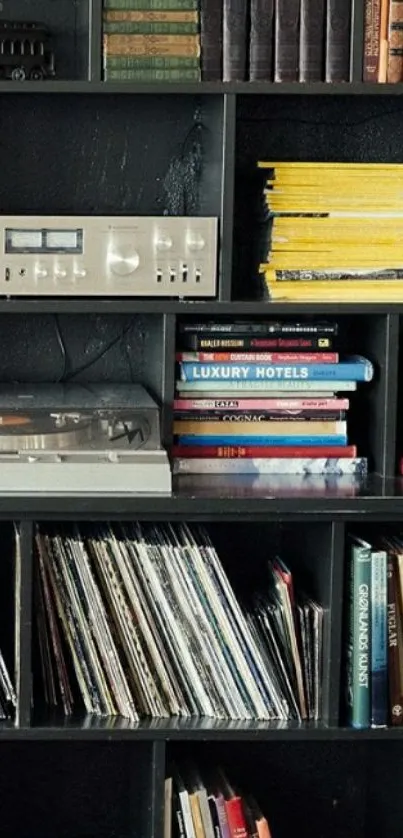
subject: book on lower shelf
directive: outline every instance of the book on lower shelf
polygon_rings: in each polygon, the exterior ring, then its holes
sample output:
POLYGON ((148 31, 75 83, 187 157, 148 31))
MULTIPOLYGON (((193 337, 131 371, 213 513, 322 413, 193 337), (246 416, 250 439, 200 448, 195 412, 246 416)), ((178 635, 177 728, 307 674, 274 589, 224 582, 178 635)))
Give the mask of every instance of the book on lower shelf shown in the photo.
POLYGON ((269 823, 253 796, 235 787, 229 782, 227 774, 220 768, 210 768, 202 772, 192 763, 188 763, 184 766, 171 765, 171 775, 165 779, 164 838, 272 838, 269 823))
POLYGON ((192 525, 133 525, 74 528, 70 533, 63 528, 37 529, 35 559, 35 601, 37 658, 39 662, 34 681, 35 706, 42 701, 48 712, 59 710, 67 717, 83 710, 96 716, 122 716, 134 722, 143 717, 189 719, 193 717, 227 720, 270 720, 318 721, 322 715, 322 652, 325 615, 323 607, 295 584, 290 568, 278 557, 266 561, 260 582, 246 595, 235 591, 206 530, 192 525))
POLYGON ((351 401, 345 395, 373 378, 374 370, 372 362, 359 356, 343 358, 338 351, 338 327, 337 323, 272 321, 256 322, 233 322, 180 323, 178 337, 176 392, 174 406, 174 426, 173 468, 175 474, 259 474, 336 475, 363 478, 367 472, 367 459, 360 455, 348 435, 348 413, 351 401))
POLYGON ((348 546, 345 630, 345 655, 346 659, 345 690, 346 720, 351 726, 357 728, 396 726, 403 725, 403 553, 403 540, 401 535, 387 534, 369 540, 356 537, 351 538, 348 546))

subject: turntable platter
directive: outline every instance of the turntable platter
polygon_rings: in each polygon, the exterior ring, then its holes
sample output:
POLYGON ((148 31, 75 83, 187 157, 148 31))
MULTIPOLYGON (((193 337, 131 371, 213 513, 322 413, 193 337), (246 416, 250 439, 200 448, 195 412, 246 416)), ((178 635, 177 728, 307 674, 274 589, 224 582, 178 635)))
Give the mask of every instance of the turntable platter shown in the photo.
POLYGON ((70 449, 91 441, 93 434, 93 424, 91 419, 86 416, 82 416, 63 414, 39 416, 32 416, 28 414, 2 414, 0 418, 0 451, 47 450, 53 450, 70 449))

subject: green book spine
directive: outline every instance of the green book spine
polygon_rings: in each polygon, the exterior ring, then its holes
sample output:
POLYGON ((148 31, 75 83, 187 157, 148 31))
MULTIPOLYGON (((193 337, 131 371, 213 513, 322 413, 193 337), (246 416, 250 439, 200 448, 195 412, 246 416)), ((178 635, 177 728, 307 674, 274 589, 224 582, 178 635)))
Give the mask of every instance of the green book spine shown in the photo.
POLYGON ((144 10, 148 11, 157 10, 174 10, 178 11, 189 10, 196 10, 198 7, 198 0, 104 0, 104 8, 109 9, 144 10))
POLYGON ((196 57, 175 57, 153 56, 143 56, 139 57, 131 56, 108 56, 104 58, 104 72, 109 72, 112 70, 152 69, 169 70, 173 69, 186 70, 197 70, 199 73, 200 65, 200 60, 196 57))
POLYGON ((356 538, 352 543, 350 561, 349 612, 349 634, 347 642, 347 699, 349 724, 355 728, 365 728, 370 726, 370 686, 371 664, 371 546, 356 538))
POLYGON ((116 70, 106 70, 104 74, 104 80, 108 81, 117 80, 156 81, 201 81, 201 74, 199 70, 191 69, 150 69, 140 68, 138 69, 116 70))
POLYGON ((176 23, 170 22, 104 22, 104 33, 113 34, 143 34, 156 35, 163 34, 182 35, 197 34, 199 30, 197 23, 189 22, 176 23))
POLYGON ((128 70, 147 69, 172 70, 176 69, 181 70, 195 70, 200 71, 200 60, 196 57, 181 57, 151 56, 110 56, 104 58, 104 72, 108 73, 112 70, 128 70))

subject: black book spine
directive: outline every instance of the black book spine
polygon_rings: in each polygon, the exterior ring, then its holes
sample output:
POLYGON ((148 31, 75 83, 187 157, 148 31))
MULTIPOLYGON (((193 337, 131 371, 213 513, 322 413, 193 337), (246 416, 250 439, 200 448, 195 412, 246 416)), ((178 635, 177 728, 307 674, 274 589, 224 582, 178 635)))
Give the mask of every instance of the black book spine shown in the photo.
POLYGON ((350 81, 350 42, 352 7, 351 0, 327 0, 326 50, 326 82, 346 82, 350 81))
POLYGON ((299 75, 299 44, 300 22, 300 4, 299 0, 276 0, 275 17, 275 63, 274 78, 275 82, 291 82, 298 81, 299 75))
POLYGON ((179 324, 179 332, 185 334, 201 333, 210 336, 214 334, 219 337, 223 337, 235 335, 248 335, 255 336, 259 334, 264 336, 269 335, 300 335, 304 337, 307 335, 338 335, 338 324, 333 322, 299 323, 291 323, 280 321, 275 321, 253 322, 247 323, 234 321, 230 323, 222 324, 210 321, 203 323, 195 323, 191 322, 179 324))
POLYGON ((261 80, 272 81, 273 77, 273 52, 274 0, 251 0, 250 23, 249 77, 250 81, 257 81, 261 80))
POLYGON ((324 80, 325 33, 325 0, 301 0, 300 43, 299 82, 319 82, 324 80))
POLYGON ((223 5, 222 0, 201 0, 200 15, 202 79, 208 81, 217 81, 222 79, 223 30, 223 5))
POLYGON ((241 336, 219 335, 207 335, 195 334, 193 335, 183 335, 181 343, 183 348, 195 351, 210 351, 214 350, 221 351, 281 351, 296 351, 300 352, 322 350, 331 351, 335 349, 334 338, 328 337, 306 336, 308 337, 296 336, 276 337, 271 335, 266 337, 241 336))
POLYGON ((223 7, 223 81, 242 81, 246 79, 247 67, 247 43, 249 43, 248 24, 248 4, 247 0, 224 0, 223 7))

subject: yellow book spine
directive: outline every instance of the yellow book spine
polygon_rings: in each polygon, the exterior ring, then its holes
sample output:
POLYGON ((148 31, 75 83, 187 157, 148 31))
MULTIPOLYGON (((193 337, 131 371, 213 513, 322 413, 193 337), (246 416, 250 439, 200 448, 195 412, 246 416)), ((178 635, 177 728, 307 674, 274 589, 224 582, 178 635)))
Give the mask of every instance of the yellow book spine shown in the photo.
POLYGON ((104 48, 105 54, 119 56, 117 55, 157 56, 162 57, 167 56, 186 57, 188 56, 199 57, 200 53, 200 40, 198 35, 188 35, 184 36, 172 35, 138 35, 104 34, 104 48))
POLYGON ((341 163, 333 162, 329 163, 317 162, 280 162, 258 161, 258 168, 267 169, 291 169, 317 169, 330 170, 335 169, 340 170, 345 169, 346 171, 351 170, 375 170, 379 171, 386 170, 403 171, 403 164, 369 163, 341 163))
POLYGON ((189 795, 189 799, 191 810, 194 829, 195 834, 195 838, 205 838, 205 834, 200 810, 200 806, 198 797, 196 792, 189 795))
POLYGON ((104 12, 104 20, 108 22, 161 22, 184 23, 198 23, 198 15, 197 11, 167 11, 157 10, 153 11, 147 10, 108 10, 104 12))
POLYGON ((386 283, 372 282, 357 282, 353 281, 343 282, 338 281, 309 283, 297 282, 285 282, 273 284, 266 280, 268 290, 273 301, 308 302, 329 302, 333 301, 342 303, 353 302, 379 302, 383 303, 394 302, 403 302, 403 282, 386 283))

